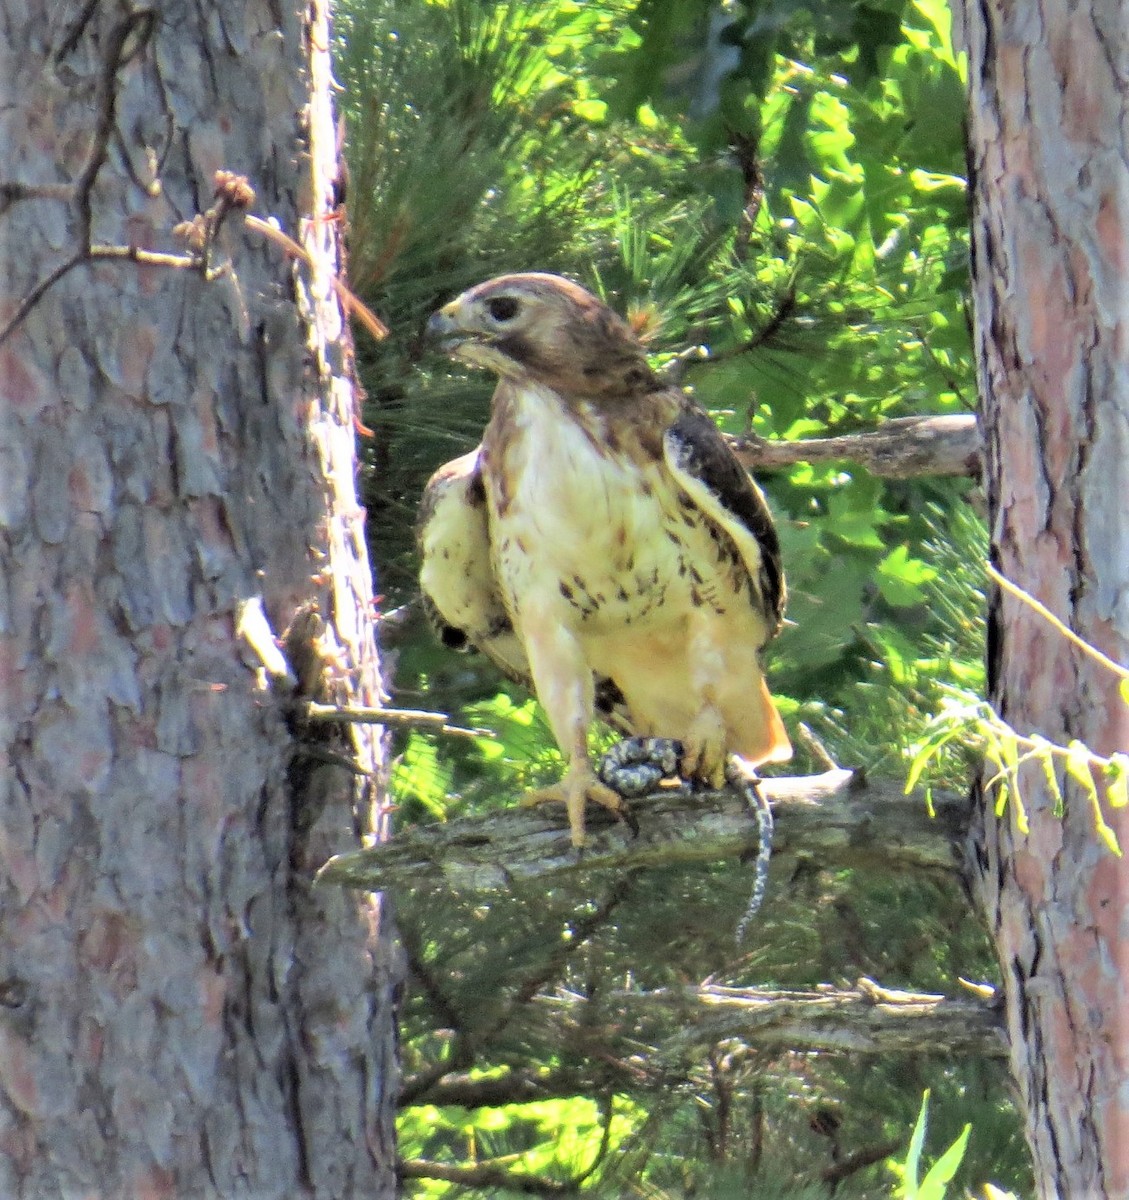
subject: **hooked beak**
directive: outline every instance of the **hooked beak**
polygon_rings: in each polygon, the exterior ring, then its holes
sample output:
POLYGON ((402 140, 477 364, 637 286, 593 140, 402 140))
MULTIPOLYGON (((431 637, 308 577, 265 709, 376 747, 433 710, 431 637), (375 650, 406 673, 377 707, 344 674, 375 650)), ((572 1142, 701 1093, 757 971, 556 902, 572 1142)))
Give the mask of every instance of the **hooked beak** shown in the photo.
POLYGON ((511 374, 513 367, 506 356, 497 350, 495 337, 488 332, 474 327, 474 323, 466 323, 460 300, 455 299, 437 311, 429 318, 425 333, 425 341, 434 347, 458 360, 479 368, 491 370, 500 375, 511 374))
POLYGON ((447 352, 453 352, 465 342, 472 339, 474 335, 461 327, 457 317, 457 300, 445 306, 431 315, 426 326, 425 337, 428 342, 447 352))

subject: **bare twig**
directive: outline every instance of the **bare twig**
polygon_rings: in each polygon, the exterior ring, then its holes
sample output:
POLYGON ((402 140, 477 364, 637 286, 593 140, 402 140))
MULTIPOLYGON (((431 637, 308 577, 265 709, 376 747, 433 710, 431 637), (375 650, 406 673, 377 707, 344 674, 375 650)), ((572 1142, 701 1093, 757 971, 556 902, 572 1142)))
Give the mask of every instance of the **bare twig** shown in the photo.
POLYGON ((1120 678, 1129 680, 1129 668, 1117 662, 1077 634, 1067 626, 1052 612, 1032 595, 1006 577, 990 563, 986 563, 986 572, 1001 588, 1024 603, 1057 630, 1059 634, 1120 678))
POLYGON ((0 347, 22 323, 46 293, 51 288, 74 269, 86 261, 86 251, 81 251, 55 268, 28 292, 16 307, 10 319, 0 330, 0 347))
MULTIPOLYGON (((330 282, 347 313, 355 316, 376 341, 385 338, 389 332, 387 326, 337 276, 330 276, 330 282)), ((310 255, 300 244, 272 223, 249 214, 245 218, 246 225, 284 248, 288 254, 311 266, 310 255)))
MULTIPOLYGON (((90 261, 124 262, 169 268, 200 270, 209 280, 218 274, 210 266, 210 255, 216 233, 230 210, 247 207, 255 195, 244 178, 227 171, 216 172, 216 197, 210 210, 173 230, 188 233, 192 255, 181 255, 150 251, 131 245, 94 244, 92 197, 99 173, 105 164, 116 129, 118 72, 141 51, 151 36, 157 19, 152 9, 134 9, 110 31, 94 104, 96 119, 88 154, 73 183, 64 187, 23 186, 17 183, 0 184, 1 212, 16 201, 37 199, 67 202, 75 208, 79 229, 79 247, 63 262, 54 268, 25 295, 0 331, 0 345, 7 341, 42 299, 44 295, 75 268, 90 261)), ((81 17, 80 30, 90 14, 81 17)))
POLYGON ((425 728, 451 736, 471 738, 492 738, 496 736, 491 730, 483 728, 470 728, 451 725, 449 714, 422 710, 338 706, 309 702, 302 705, 303 715, 312 722, 368 724, 382 725, 386 727, 425 728))
POLYGON ((820 1177, 824 1183, 837 1184, 861 1170, 887 1159, 900 1150, 904 1144, 901 1139, 890 1139, 871 1146, 863 1147, 849 1154, 821 1171, 820 1177))
POLYGON ((91 246, 93 219, 91 197, 97 177, 106 160, 116 121, 117 99, 117 73, 136 55, 151 36, 156 24, 156 13, 150 9, 133 9, 110 32, 95 100, 96 122, 90 149, 85 163, 74 182, 74 196, 79 215, 82 244, 87 248, 91 246))
MULTIPOLYGON (((209 282, 227 272, 229 266, 213 267, 212 258, 218 232, 231 211, 247 209, 255 195, 246 178, 230 171, 216 171, 214 200, 208 210, 178 224, 172 232, 188 241, 189 254, 175 254, 143 249, 134 245, 94 244, 92 198, 96 182, 117 134, 118 72, 143 49, 157 23, 154 11, 147 8, 132 9, 110 32, 94 101, 95 121, 87 156, 71 185, 24 185, 18 182, 0 182, 0 215, 18 201, 61 201, 75 208, 79 232, 77 249, 26 294, 0 332, 0 345, 7 341, 49 290, 76 267, 91 261, 125 262, 156 267, 196 270, 209 282)), ((354 314, 375 339, 385 337, 389 330, 337 277, 329 279, 347 313, 354 314)), ((300 244, 269 222, 248 214, 245 224, 283 246, 287 253, 310 265, 311 257, 300 244)), ((95 9, 88 5, 64 39, 59 55, 69 52, 95 9)), ((142 185, 127 156, 129 177, 148 192, 151 185, 142 185)))
POLYGON ((839 765, 834 759, 824 744, 806 723, 800 722, 797 727, 799 740, 821 767, 826 771, 839 769, 839 765))

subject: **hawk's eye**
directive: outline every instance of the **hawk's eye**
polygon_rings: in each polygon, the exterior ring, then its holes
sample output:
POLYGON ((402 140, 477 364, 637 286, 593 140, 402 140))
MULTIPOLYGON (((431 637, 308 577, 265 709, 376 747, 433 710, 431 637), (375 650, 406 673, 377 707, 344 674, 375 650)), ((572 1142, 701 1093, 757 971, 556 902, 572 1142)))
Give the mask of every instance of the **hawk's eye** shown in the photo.
POLYGON ((516 316, 519 310, 519 301, 511 296, 500 296, 486 300, 486 307, 491 318, 500 323, 508 322, 516 316))

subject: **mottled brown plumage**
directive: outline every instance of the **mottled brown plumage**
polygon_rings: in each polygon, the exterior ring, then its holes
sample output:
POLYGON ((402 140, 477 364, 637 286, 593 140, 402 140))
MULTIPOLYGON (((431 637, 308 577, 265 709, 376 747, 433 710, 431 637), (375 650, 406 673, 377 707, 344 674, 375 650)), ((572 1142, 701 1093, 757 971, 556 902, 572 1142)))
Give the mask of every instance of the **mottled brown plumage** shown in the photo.
POLYGON ((429 329, 451 354, 499 375, 489 422, 478 450, 440 469, 428 485, 421 511, 422 588, 451 644, 462 638, 483 650, 511 678, 532 682, 569 765, 561 784, 541 794, 567 803, 574 841, 582 843, 586 800, 619 809, 619 798, 595 777, 587 756, 587 731, 597 708, 624 731, 679 739, 685 745, 682 773, 720 786, 729 754, 751 765, 788 758, 791 748, 764 681, 758 653, 782 622, 784 591, 776 534, 765 502, 708 417, 691 399, 657 379, 628 324, 583 289, 557 276, 520 273, 474 287, 433 316, 429 329))

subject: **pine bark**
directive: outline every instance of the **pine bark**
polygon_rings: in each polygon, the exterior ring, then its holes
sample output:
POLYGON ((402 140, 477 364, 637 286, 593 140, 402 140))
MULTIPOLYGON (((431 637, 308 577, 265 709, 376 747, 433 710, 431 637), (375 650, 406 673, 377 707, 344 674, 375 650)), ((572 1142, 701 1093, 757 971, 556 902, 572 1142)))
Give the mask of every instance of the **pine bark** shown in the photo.
POLYGON ((291 625, 290 649, 315 699, 373 705, 381 702, 363 521, 354 486, 354 426, 347 334, 328 278, 337 267, 339 228, 331 219, 336 151, 329 92, 327 15, 319 0, 307 7, 165 3, 150 15, 123 6, 17 0, 3 6, 0 76, 0 330, 24 315, 0 347, 0 1196, 388 1197, 395 1194, 395 968, 379 906, 342 891, 310 887, 324 859, 381 832, 381 744, 376 734, 357 729, 331 746, 295 724, 260 658, 291 625), (301 268, 232 215, 214 249, 219 276, 122 260, 79 261, 90 244, 181 254, 172 227, 208 206, 218 169, 245 174, 257 194, 252 208, 304 242, 315 263, 301 268), (353 758, 364 774, 340 767, 327 751, 353 758))
MULTIPOLYGON (((976 330, 993 562, 1002 573, 1042 602, 1075 632, 1118 662, 1129 661, 1129 309, 1125 288, 1129 261, 1129 41, 1129 6, 1121 0, 984 1, 963 6, 970 86, 970 157, 973 181, 976 330)), ((1040 1194, 1046 1198, 1129 1196, 1129 1041, 1125 998, 1129 991, 1129 867, 1101 844, 1087 791, 1060 774, 1066 809, 1060 814, 1038 766, 1020 774, 1030 831, 1023 831, 1014 801, 997 816, 994 795, 982 796, 975 874, 1004 975, 1013 1073, 1022 1099, 1040 1194)), ((1114 674, 1075 648, 1029 606, 997 591, 990 599, 988 662, 992 703, 1013 728, 1065 744, 1077 738, 1102 756, 1129 748, 1129 714, 1114 674)), ((1124 848, 1129 848, 1129 818, 1106 805, 1104 814, 1124 848)))

